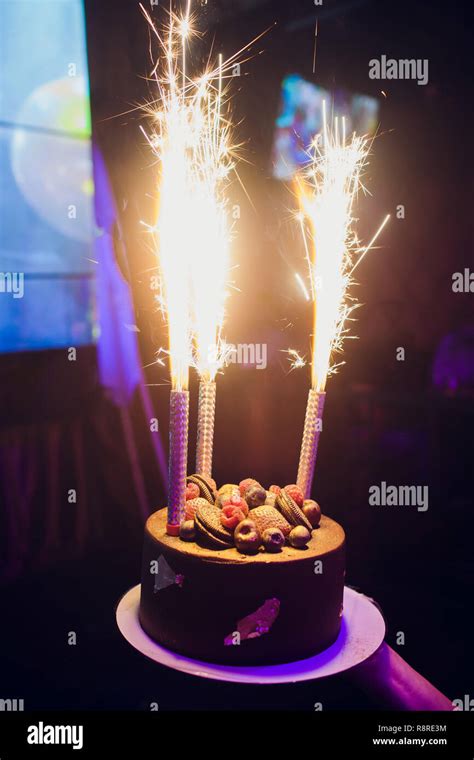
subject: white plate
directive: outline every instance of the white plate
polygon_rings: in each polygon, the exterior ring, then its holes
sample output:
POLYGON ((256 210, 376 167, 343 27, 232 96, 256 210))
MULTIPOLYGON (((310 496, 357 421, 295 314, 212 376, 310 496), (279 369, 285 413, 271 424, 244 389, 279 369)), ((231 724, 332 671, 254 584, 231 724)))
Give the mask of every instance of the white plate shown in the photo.
POLYGON ((342 672, 362 662, 377 650, 385 637, 385 623, 382 615, 370 599, 348 587, 344 588, 344 610, 340 634, 333 645, 321 653, 310 658, 280 665, 243 667, 209 663, 188 658, 166 649, 150 639, 141 627, 138 617, 138 611, 140 596, 140 584, 128 591, 119 602, 116 614, 117 623, 120 631, 126 640, 141 653, 160 664, 194 676, 237 683, 260 684, 291 683, 325 677, 342 672))

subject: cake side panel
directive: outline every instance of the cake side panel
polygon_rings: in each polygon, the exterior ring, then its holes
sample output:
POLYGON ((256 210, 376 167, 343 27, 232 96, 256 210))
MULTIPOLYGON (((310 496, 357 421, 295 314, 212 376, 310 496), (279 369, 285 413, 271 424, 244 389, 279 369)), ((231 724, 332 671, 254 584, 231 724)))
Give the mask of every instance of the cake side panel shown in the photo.
POLYGON ((334 522, 341 537, 336 548, 320 557, 313 551, 292 561, 254 561, 248 557, 241 563, 233 561, 208 562, 198 554, 176 552, 167 542, 158 540, 146 527, 144 541, 140 611, 140 621, 146 633, 165 647, 193 658, 236 665, 271 664, 305 658, 325 649, 335 641, 340 629, 345 568, 345 545, 343 533, 334 522))

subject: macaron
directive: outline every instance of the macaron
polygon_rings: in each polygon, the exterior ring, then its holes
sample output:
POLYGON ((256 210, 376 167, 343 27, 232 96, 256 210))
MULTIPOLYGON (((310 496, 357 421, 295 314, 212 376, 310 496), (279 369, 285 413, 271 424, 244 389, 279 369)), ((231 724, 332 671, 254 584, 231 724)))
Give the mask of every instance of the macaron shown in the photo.
POLYGON ((196 474, 188 476, 186 480, 187 484, 194 483, 199 487, 199 495, 207 500, 209 503, 214 504, 215 500, 215 491, 212 479, 209 479, 204 476, 196 474))
POLYGON ((281 494, 277 495, 276 505, 282 514, 290 524, 294 526, 301 525, 305 527, 311 533, 313 527, 301 509, 286 491, 282 489, 281 494))
POLYGON ((221 510, 213 505, 208 504, 199 506, 196 512, 195 519, 195 525, 200 536, 213 546, 217 548, 228 548, 233 546, 233 534, 221 524, 221 510))

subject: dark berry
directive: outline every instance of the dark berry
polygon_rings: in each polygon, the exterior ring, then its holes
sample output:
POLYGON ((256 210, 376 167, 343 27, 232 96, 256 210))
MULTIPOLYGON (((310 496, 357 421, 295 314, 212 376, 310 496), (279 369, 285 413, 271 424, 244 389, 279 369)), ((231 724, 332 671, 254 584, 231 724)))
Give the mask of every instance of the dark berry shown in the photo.
POLYGON ((277 528, 267 528, 262 535, 262 540, 266 551, 273 553, 279 552, 283 546, 285 542, 285 538, 281 530, 277 528))

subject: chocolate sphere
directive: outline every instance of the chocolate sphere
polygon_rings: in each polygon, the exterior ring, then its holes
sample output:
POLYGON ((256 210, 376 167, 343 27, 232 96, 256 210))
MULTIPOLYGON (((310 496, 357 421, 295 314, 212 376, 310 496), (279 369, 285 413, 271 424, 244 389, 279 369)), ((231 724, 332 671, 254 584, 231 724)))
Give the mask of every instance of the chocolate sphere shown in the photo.
POLYGON ((194 520, 186 520, 181 523, 179 530, 179 535, 182 540, 187 541, 194 541, 196 534, 195 524, 194 520))
POLYGON ((295 548, 303 548, 307 545, 311 538, 311 534, 308 529, 301 525, 299 525, 292 529, 289 535, 289 543, 295 548))
POLYGON ((321 517, 321 509, 319 505, 316 501, 309 499, 303 501, 303 512, 311 524, 313 528, 317 528, 319 525, 321 517))
POLYGON ((244 497, 250 509, 252 509, 265 504, 267 496, 266 490, 262 486, 258 485, 253 485, 248 488, 245 492, 244 497))
POLYGON ((248 554, 255 554, 258 550, 261 544, 261 539, 255 524, 251 519, 245 519, 237 525, 234 534, 234 539, 236 547, 241 553, 248 554))

